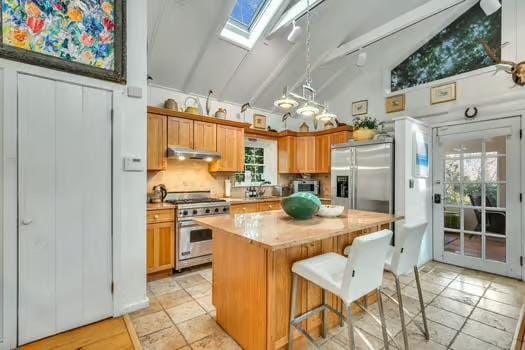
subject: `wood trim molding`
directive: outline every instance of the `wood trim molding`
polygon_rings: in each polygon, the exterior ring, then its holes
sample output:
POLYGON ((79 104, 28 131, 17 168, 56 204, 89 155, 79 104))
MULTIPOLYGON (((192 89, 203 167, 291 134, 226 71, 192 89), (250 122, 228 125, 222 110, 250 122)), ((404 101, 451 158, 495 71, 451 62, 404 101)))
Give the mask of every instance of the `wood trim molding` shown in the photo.
POLYGON ((244 123, 222 119, 211 117, 193 114, 184 112, 175 111, 168 109, 150 106, 148 106, 147 111, 149 113, 168 116, 175 117, 197 121, 219 124, 243 128, 247 129, 252 125, 248 123, 244 123))

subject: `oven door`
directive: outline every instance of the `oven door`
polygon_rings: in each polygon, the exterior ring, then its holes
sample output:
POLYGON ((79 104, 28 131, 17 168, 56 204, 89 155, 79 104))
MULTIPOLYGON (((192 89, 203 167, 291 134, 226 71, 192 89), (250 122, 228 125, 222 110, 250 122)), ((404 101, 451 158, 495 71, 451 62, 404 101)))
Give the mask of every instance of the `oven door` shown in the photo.
POLYGON ((178 260, 180 261, 203 256, 212 254, 212 230, 199 225, 193 222, 193 220, 185 220, 183 221, 179 221, 178 226, 178 260))

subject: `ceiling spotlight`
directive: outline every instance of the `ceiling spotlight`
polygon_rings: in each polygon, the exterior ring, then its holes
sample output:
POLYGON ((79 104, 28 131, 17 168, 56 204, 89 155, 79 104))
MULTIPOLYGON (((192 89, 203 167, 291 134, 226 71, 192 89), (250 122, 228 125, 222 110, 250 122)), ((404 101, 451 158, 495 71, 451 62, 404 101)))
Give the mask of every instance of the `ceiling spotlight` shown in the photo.
POLYGON ((293 26, 291 31, 287 38, 288 41, 292 43, 296 43, 303 31, 303 29, 299 26, 296 25, 296 21, 295 20, 291 23, 293 23, 293 26))
POLYGON ((319 112, 319 108, 309 102, 306 102, 302 107, 297 110, 297 113, 302 116, 305 117, 313 117, 313 116, 318 114, 319 112))
POLYGON ((487 16, 490 16, 501 8, 501 4, 499 0, 481 0, 480 5, 483 11, 484 11, 487 16))
POLYGON ((318 121, 327 122, 333 120, 337 117, 335 114, 329 113, 327 109, 325 108, 321 113, 315 116, 315 117, 318 121))
POLYGON ((364 67, 366 63, 367 59, 367 53, 363 51, 361 51, 357 57, 356 66, 360 67, 364 67))
POLYGON ((284 111, 286 111, 294 108, 298 106, 298 102, 288 96, 287 88, 286 85, 283 89, 283 94, 280 99, 279 99, 274 102, 274 106, 284 111))

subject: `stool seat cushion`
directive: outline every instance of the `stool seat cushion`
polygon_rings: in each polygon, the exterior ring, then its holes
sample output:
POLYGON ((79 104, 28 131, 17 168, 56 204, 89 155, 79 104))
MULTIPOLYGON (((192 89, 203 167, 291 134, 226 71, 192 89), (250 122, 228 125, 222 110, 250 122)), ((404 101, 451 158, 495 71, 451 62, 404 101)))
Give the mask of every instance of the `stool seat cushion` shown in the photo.
POLYGON ((295 262, 292 267, 292 271, 296 274, 341 297, 341 288, 346 265, 347 263, 347 258, 341 255, 334 253, 328 253, 295 262))

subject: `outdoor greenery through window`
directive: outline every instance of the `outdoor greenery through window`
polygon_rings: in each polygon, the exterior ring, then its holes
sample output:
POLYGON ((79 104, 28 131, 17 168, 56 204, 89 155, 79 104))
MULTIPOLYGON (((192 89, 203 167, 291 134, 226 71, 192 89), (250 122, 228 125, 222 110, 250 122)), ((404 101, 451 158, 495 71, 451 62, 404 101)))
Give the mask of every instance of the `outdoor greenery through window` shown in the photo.
POLYGON ((256 183, 264 181, 265 163, 264 152, 264 148, 260 147, 245 147, 245 171, 242 173, 236 173, 236 183, 256 183))
MULTIPOLYGON (((490 47, 497 49, 501 48, 501 10, 487 17, 477 2, 473 7, 466 12, 391 71, 391 91, 396 91, 442 79, 493 65, 493 61, 487 56, 480 41, 482 39, 486 40, 490 47)), ((496 53, 500 56, 500 49, 496 53)))

